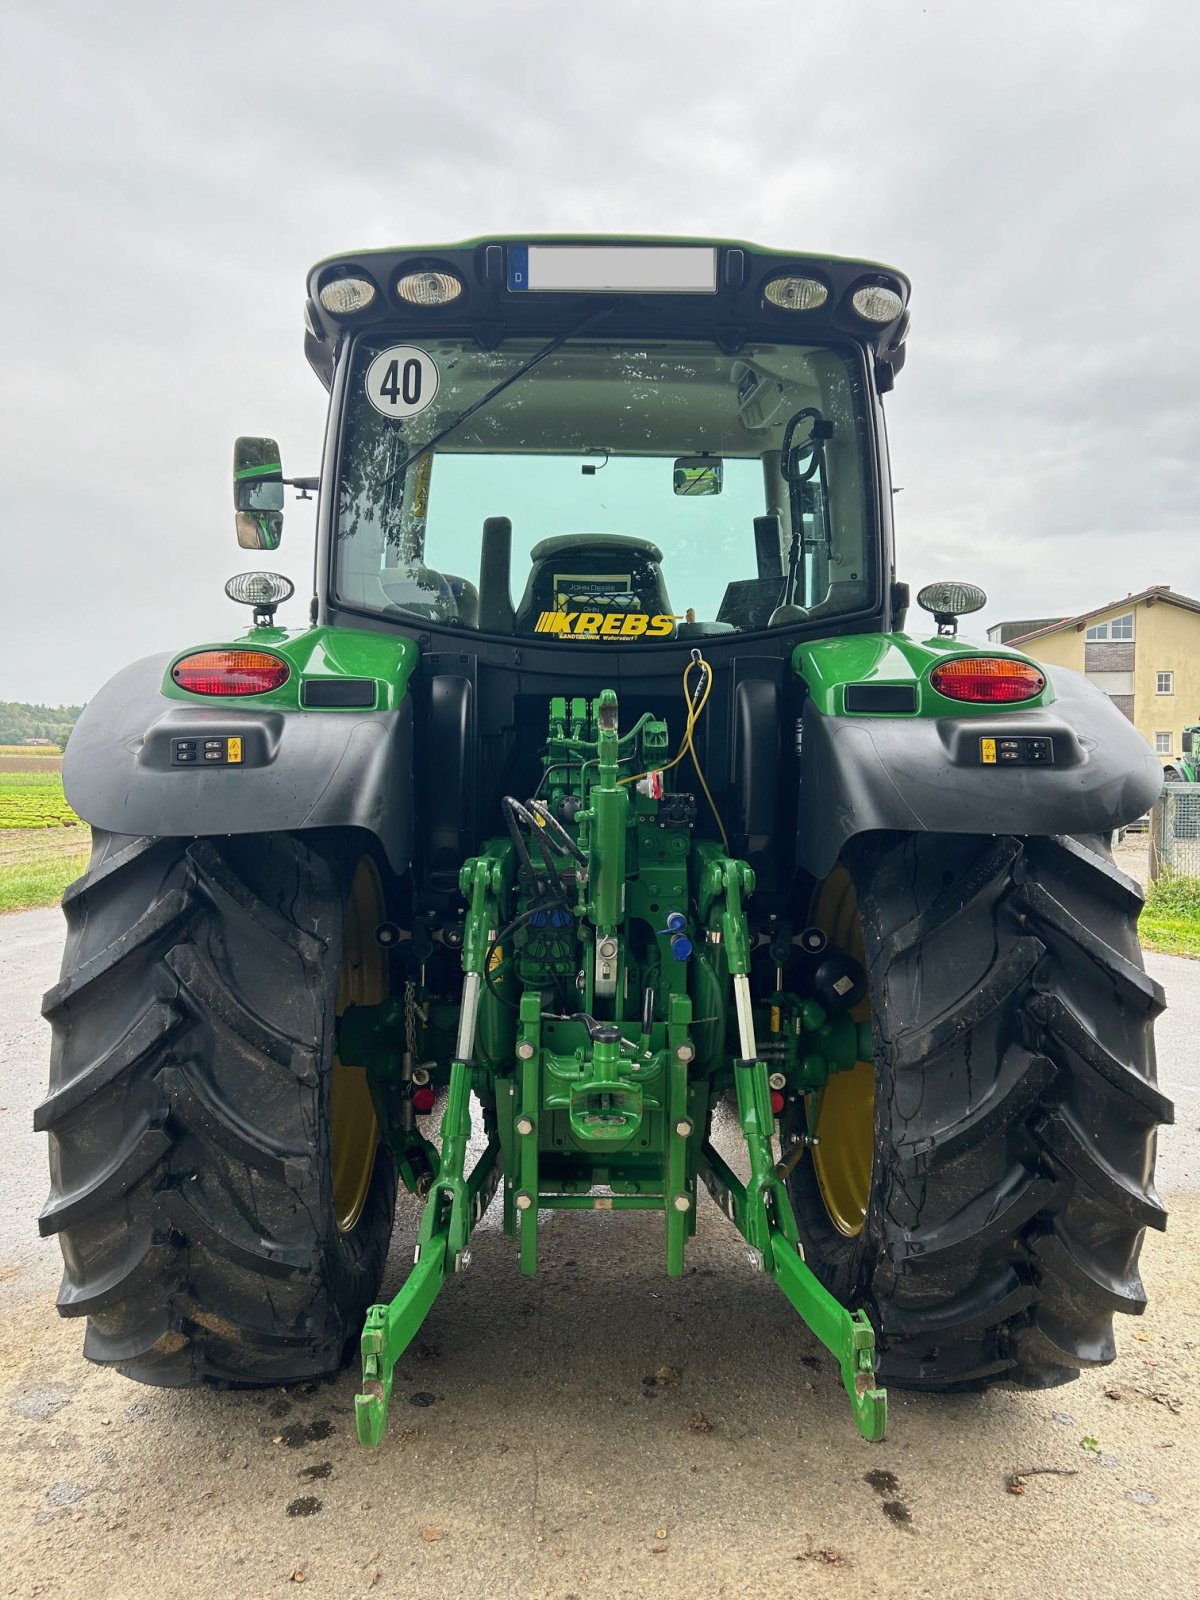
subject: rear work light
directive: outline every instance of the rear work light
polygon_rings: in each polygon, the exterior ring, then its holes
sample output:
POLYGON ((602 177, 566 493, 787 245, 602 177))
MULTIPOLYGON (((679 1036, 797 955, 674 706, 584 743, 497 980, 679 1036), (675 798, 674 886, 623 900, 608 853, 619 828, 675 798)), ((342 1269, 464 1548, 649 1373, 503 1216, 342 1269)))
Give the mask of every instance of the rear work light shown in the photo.
POLYGON ((828 291, 825 284, 814 278, 794 275, 786 275, 771 279, 764 287, 763 294, 766 301, 777 308, 792 311, 805 311, 817 309, 825 303, 828 297, 828 291))
POLYGON ((195 653, 180 660, 172 669, 172 678, 179 687, 196 694, 231 696, 258 694, 278 688, 288 679, 290 669, 285 662, 267 652, 236 650, 213 650, 195 653))
POLYGON ((332 314, 340 316, 350 316, 369 307, 376 298, 377 291, 374 284, 366 277, 347 274, 332 279, 324 284, 319 291, 318 297, 323 309, 332 314))
POLYGON ((1035 698, 1046 686, 1046 676, 1032 664, 1012 659, 980 657, 964 657, 941 663, 930 674, 930 685, 943 696, 959 701, 992 704, 1016 703, 1035 698))
POLYGON ((450 303, 459 298, 464 292, 464 285, 456 275, 447 272, 434 270, 409 271, 398 278, 395 287, 396 294, 401 300, 420 307, 438 306, 450 303))
POLYGON ((884 324, 895 320, 903 310, 903 301, 897 290, 881 285, 867 285, 856 290, 852 296, 852 308, 863 319, 876 324, 884 324))

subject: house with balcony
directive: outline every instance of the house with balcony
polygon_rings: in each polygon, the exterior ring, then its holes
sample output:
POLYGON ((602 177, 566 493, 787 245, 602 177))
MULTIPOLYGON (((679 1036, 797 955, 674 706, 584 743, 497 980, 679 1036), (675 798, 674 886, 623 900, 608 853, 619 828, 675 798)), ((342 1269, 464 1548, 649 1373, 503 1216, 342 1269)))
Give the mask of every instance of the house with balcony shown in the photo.
POLYGON ((1014 634, 1011 624, 1001 622, 988 630, 989 640, 1010 644, 1043 664, 1067 666, 1086 675, 1140 730, 1166 765, 1180 756, 1183 727, 1200 722, 1200 601, 1173 592, 1168 585, 1157 585, 1095 609, 1014 634))

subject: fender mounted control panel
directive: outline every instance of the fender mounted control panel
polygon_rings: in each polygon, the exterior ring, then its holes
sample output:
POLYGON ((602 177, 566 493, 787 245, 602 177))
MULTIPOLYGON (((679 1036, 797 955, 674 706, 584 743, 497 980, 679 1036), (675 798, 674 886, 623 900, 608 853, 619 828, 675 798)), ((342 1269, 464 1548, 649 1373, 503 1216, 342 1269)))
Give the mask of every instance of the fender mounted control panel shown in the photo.
POLYGON ((1052 765, 1054 761, 1054 743, 1050 736, 1014 736, 984 735, 979 738, 979 763, 986 766, 1035 765, 1052 765))
POLYGON ((176 737, 171 740, 171 766, 196 766, 219 765, 235 766, 243 764, 243 740, 240 735, 207 735, 192 737, 176 737))

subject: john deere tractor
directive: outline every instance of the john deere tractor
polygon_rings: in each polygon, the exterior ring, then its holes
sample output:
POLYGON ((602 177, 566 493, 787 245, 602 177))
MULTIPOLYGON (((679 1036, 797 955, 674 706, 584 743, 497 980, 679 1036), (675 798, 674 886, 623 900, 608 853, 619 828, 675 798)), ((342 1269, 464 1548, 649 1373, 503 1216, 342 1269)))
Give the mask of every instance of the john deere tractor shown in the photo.
POLYGON ((67 893, 64 970, 44 1005, 53 1029, 52 1085, 36 1121, 49 1134, 52 1186, 40 1227, 63 1244, 62 1314, 87 1318, 84 1354, 147 1384, 285 1384, 333 1371, 360 1350, 359 1438, 382 1439, 395 1366, 450 1274, 469 1269, 474 1228, 495 1202, 520 1274, 537 1272, 540 1225, 556 1210, 658 1213, 664 1272, 683 1274, 703 1188, 838 1365, 859 1432, 883 1435, 887 1384, 929 1389, 1056 1384, 1113 1357, 1113 1312, 1141 1312, 1140 1238, 1165 1220, 1152 1183, 1156 1128, 1172 1111, 1156 1086, 1151 1027, 1164 999, 1138 954, 1139 888, 1114 867, 1105 841, 1159 794, 1161 766, 1125 717, 1077 674, 957 637, 957 619, 985 602, 970 584, 936 583, 918 597, 933 621, 906 633, 909 590, 896 576, 882 399, 905 361, 909 282, 892 268, 729 242, 491 240, 356 254, 321 262, 308 277, 306 355, 331 398, 320 479, 285 478, 273 440, 239 439, 233 485, 240 544, 272 552, 280 543, 285 484, 317 495, 316 563, 308 625, 287 630, 274 617, 294 586, 275 570, 239 574, 226 592, 254 609, 251 629, 134 662, 94 696, 69 742, 65 790, 95 833, 90 869, 67 893), (401 1183, 423 1203, 413 1265, 390 1304, 377 1302, 401 1183), (737 1140, 713 1146, 714 1111, 726 1101, 737 1140))
POLYGON ((1200 782, 1200 725, 1192 724, 1182 730, 1181 757, 1166 766, 1163 774, 1165 783, 1175 782, 1192 783, 1200 782))

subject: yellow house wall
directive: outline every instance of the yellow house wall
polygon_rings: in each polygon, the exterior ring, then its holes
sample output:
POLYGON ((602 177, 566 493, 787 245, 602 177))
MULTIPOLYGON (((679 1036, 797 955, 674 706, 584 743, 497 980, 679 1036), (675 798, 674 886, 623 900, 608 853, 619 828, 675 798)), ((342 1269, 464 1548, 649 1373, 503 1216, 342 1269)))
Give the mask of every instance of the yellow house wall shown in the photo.
POLYGON ((1043 664, 1064 666, 1082 673, 1084 669, 1084 634, 1072 625, 1067 629, 1032 640, 1027 647, 1018 641, 1013 641, 1013 647, 1028 654, 1036 661, 1043 664))
MULTIPOLYGON (((1171 732, 1171 756, 1180 756, 1182 727, 1200 722, 1200 614, 1160 601, 1136 604, 1134 628, 1134 723, 1153 748, 1157 732, 1171 732), (1155 693, 1158 671, 1174 672, 1174 694, 1165 696, 1155 693)), ((1026 647, 1014 640, 1014 645, 1042 664, 1064 666, 1080 672, 1084 670, 1085 630, 1071 625, 1033 640, 1026 647)), ((1088 627, 1128 612, 1129 604, 1119 604, 1088 620, 1088 627)))
POLYGON ((1171 605, 1158 602, 1138 605, 1135 626, 1134 722, 1153 745, 1156 731, 1172 732, 1171 755, 1180 756, 1182 727, 1200 722, 1200 615, 1171 605), (1157 671, 1174 672, 1174 693, 1170 695, 1155 694, 1157 671))

